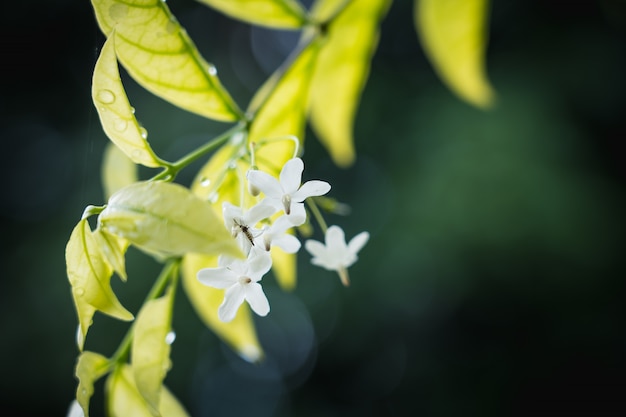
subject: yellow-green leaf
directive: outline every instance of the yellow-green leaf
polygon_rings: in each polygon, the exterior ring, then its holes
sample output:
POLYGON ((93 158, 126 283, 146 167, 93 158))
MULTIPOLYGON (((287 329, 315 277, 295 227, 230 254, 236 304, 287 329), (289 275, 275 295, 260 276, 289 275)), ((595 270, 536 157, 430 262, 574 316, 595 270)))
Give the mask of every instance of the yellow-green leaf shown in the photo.
POLYGON ((306 109, 315 59, 318 54, 320 43, 317 39, 312 41, 305 39, 292 58, 271 77, 255 96, 251 102, 250 111, 256 113, 250 130, 249 141, 256 143, 256 160, 258 167, 274 174, 279 173, 282 166, 286 161, 294 156, 294 142, 288 138, 293 135, 303 142, 304 137, 306 117, 306 109))
POLYGON ((85 341, 88 330, 92 323, 93 317, 96 311, 96 308, 92 306, 81 297, 76 294, 75 291, 72 291, 73 299, 79 322, 77 329, 76 338, 77 346, 81 352, 84 346, 85 341))
POLYGON ((303 26, 307 20, 305 11, 298 1, 294 0, 197 0, 232 17, 238 19, 251 23, 274 28, 299 28, 303 26))
POLYGON ((128 241, 118 236, 111 234, 100 228, 99 228, 93 233, 104 256, 104 258, 123 281, 127 281, 127 276, 125 268, 125 254, 129 245, 128 241))
MULTIPOLYGON (((371 58, 378 43, 380 22, 389 8, 390 0, 361 0, 350 3, 329 25, 326 41, 317 58, 311 89, 309 110, 312 127, 336 164, 344 167, 353 163, 355 156, 353 141, 353 125, 360 97, 369 73, 371 58)), ((319 1, 312 12, 316 15, 327 15, 330 5, 336 5, 335 0, 319 1)))
MULTIPOLYGON (((136 385, 133 375, 132 367, 128 365, 123 365, 107 378, 106 386, 108 415, 111 417, 153 417, 146 402, 139 392, 136 385)), ((163 385, 159 403, 159 411, 161 416, 166 417, 188 417, 189 415, 184 408, 167 388, 163 385)))
POLYGON ((217 266, 217 257, 189 254, 183 258, 182 271, 184 289, 196 312, 201 319, 214 333, 228 344, 235 351, 245 359, 251 362, 255 362, 262 358, 263 352, 258 339, 248 304, 244 303, 239 309, 235 318, 231 322, 225 323, 218 318, 217 310, 224 298, 224 290, 212 288, 204 285, 197 279, 196 274, 200 269, 217 266))
POLYGON ((159 414, 158 407, 164 378, 170 366, 170 344, 165 341, 171 329, 173 294, 171 287, 163 297, 146 302, 138 314, 135 326, 131 353, 134 378, 138 390, 146 401, 154 416, 159 414))
POLYGON ((105 149, 101 172, 105 197, 107 200, 115 192, 124 187, 138 181, 138 167, 123 151, 112 143, 108 143, 105 149))
POLYGON ((476 106, 486 108, 494 102, 494 92, 487 78, 486 71, 485 57, 487 42, 488 0, 415 0, 415 23, 419 38, 426 54, 440 77, 449 88, 463 99, 476 106))
POLYGON ((130 185, 117 192, 110 198, 106 207, 99 215, 99 226, 110 233, 123 237, 140 248, 152 253, 162 254, 166 256, 179 256, 189 252, 212 254, 226 254, 237 257, 243 256, 234 239, 210 205, 193 194, 186 188, 177 184, 156 181, 154 182, 141 182, 130 185))
POLYGON ((111 36, 106 41, 94 68, 92 84, 92 99, 99 115, 103 129, 110 140, 126 154, 133 162, 150 167, 157 167, 161 165, 159 158, 155 155, 147 141, 147 131, 139 125, 134 115, 134 111, 129 102, 120 78, 115 51, 114 41, 115 37, 111 36))
POLYGON ((66 246, 66 262, 68 278, 72 286, 72 290, 79 317, 83 339, 91 321, 91 316, 87 322, 86 316, 81 318, 81 314, 94 315, 91 310, 84 307, 83 301, 106 314, 121 320, 133 320, 133 315, 120 304, 110 285, 110 281, 113 271, 109 264, 103 257, 102 253, 86 219, 82 219, 75 227, 66 246))
POLYGON ((93 385, 98 379, 108 372, 109 368, 109 360, 105 357, 99 354, 93 352, 85 351, 78 358, 76 368, 76 376, 79 380, 78 387, 76 393, 76 398, 82 409, 85 417, 89 417, 89 405, 90 399, 93 394, 94 389, 93 385))
POLYGON ((230 121, 242 119, 243 114, 219 81, 214 66, 205 61, 185 31, 171 13, 164 0, 134 0, 130 1, 112 0, 91 0, 100 29, 107 37, 115 35, 115 49, 118 58, 131 76, 142 86, 156 95, 184 109, 212 119, 230 121))
MULTIPOLYGON (((191 191, 200 198, 210 202, 217 214, 218 212, 221 220, 222 207, 222 203, 226 201, 236 205, 250 206, 253 200, 243 187, 245 187, 245 179, 249 164, 241 159, 239 153, 239 146, 229 144, 224 146, 212 155, 211 159, 203 166, 196 176, 191 186, 191 191), (240 201, 243 197, 245 201, 240 201)), ((239 140, 244 141, 245 137, 240 137, 239 140)))

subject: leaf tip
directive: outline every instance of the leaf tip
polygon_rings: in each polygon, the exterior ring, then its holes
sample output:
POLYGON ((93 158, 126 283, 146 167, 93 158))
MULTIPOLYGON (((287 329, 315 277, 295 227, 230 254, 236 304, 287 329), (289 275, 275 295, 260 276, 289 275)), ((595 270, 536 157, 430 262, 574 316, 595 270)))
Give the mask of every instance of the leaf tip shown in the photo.
POLYGON ((251 344, 245 344, 247 345, 240 346, 238 350, 239 355, 245 360, 250 363, 258 363, 262 361, 264 357, 263 351, 261 350, 259 346, 251 344))

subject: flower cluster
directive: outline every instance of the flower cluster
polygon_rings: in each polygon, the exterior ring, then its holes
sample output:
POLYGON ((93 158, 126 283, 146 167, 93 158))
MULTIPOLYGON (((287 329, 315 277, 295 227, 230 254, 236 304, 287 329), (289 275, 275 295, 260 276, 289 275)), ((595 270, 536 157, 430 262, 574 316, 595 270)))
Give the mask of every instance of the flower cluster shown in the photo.
MULTIPOLYGON (((272 266, 270 251, 275 245, 287 253, 294 254, 300 249, 302 243, 289 231, 294 227, 304 224, 308 216, 303 201, 310 197, 326 195, 332 187, 326 181, 314 180, 300 184, 305 163, 299 158, 292 158, 286 162, 281 171, 278 179, 264 172, 254 169, 247 172, 248 187, 255 196, 263 192, 264 197, 260 202, 246 210, 227 202, 223 203, 223 216, 225 225, 235 239, 246 256, 244 260, 232 258, 223 255, 218 258, 218 267, 201 269, 197 274, 199 281, 208 286, 225 290, 224 300, 218 310, 219 319, 226 322, 233 320, 241 304, 246 301, 254 312, 261 316, 266 316, 270 310, 269 303, 259 282, 272 266), (282 212, 270 225, 268 219, 282 212), (257 227, 262 221, 266 221, 262 227, 257 227)), ((325 245, 320 242, 309 240, 305 242, 305 247, 314 257, 311 263, 338 272, 344 285, 348 285, 347 268, 357 260, 357 253, 365 244, 369 237, 368 232, 362 232, 346 244, 343 230, 337 226, 332 226, 326 231, 325 245)))

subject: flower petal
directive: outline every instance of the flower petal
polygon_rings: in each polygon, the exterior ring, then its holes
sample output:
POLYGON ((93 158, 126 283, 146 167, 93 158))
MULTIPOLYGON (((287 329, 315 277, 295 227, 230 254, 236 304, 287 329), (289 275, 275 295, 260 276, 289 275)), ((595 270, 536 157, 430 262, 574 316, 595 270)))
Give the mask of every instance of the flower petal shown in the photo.
POLYGON ((348 244, 348 249, 352 254, 356 255, 362 248, 366 244, 369 239, 369 233, 365 231, 353 237, 348 244))
POLYGON ((269 313, 270 309, 269 303, 266 296, 263 291, 261 285, 257 283, 251 283, 246 286, 246 299, 253 311, 260 316, 265 316, 269 313))
POLYGON ((237 282, 237 276, 230 270, 225 267, 219 267, 217 268, 208 268, 202 269, 197 272, 197 277, 199 281, 203 284, 214 288, 223 289, 227 288, 231 286, 237 282))
POLYGON ((267 196, 276 199, 281 199, 283 194, 283 190, 280 184, 276 178, 266 173, 259 170, 250 170, 247 174, 248 182, 257 188, 267 196))
POLYGON ((280 184, 283 190, 283 194, 289 194, 291 195, 297 191, 300 186, 301 182, 302 173, 304 169, 304 165, 303 161, 299 158, 292 158, 286 162, 281 171, 280 176, 280 184))
POLYGON ((345 252, 347 248, 345 241, 345 235, 343 230, 338 226, 334 225, 330 226, 326 232, 325 239, 326 247, 329 252, 338 251, 345 252))
POLYGON ((248 270, 248 260, 235 259, 228 265, 228 269, 230 269, 237 280, 239 276, 246 275, 248 270))
POLYGON ((223 202, 222 209, 224 220, 225 225, 229 230, 233 227, 235 218, 241 218, 243 215, 241 208, 232 204, 228 202, 223 202))
POLYGON ((281 199, 276 199, 268 197, 262 200, 262 201, 257 204, 262 205, 264 205, 272 207, 274 209, 274 213, 276 213, 283 210, 284 206, 281 199))
POLYGON ((311 263, 317 266, 323 267, 324 269, 331 270, 336 270, 339 268, 333 263, 331 263, 329 259, 316 257, 311 259, 311 263))
POLYGON ((320 196, 325 194, 329 192, 331 188, 330 184, 324 181, 316 180, 311 180, 303 184, 295 193, 291 194, 292 202, 303 202, 306 198, 314 196, 320 196))
POLYGON ((270 270, 272 263, 271 257, 267 253, 257 252, 252 252, 248 262, 247 276, 255 282, 260 280, 264 274, 265 274, 270 270))
POLYGON ((219 319, 223 322, 229 322, 233 320, 240 306, 244 302, 246 290, 240 285, 238 284, 232 286, 225 291, 225 296, 223 302, 218 309, 218 315, 219 319))
POLYGON ((269 233, 274 236, 281 235, 285 233, 289 229, 293 226, 293 225, 287 217, 288 216, 280 216, 273 222, 270 228, 269 233))
POLYGON ((358 257, 354 254, 347 251, 346 251, 341 258, 337 260, 337 266, 347 268, 353 265, 358 259, 358 257))
POLYGON ((291 224, 294 226, 299 226, 303 224, 306 220, 306 211, 303 203, 297 203, 291 202, 291 210, 290 214, 286 216, 291 224))
POLYGON ((237 261, 241 262, 241 259, 232 257, 233 256, 225 255, 219 255, 218 260, 218 266, 223 267, 228 267, 232 264, 237 261))
POLYGON ((261 202, 250 208, 244 215, 243 219, 247 226, 252 227, 261 220, 267 218, 271 216, 276 212, 274 207, 268 205, 261 202))
POLYGON ((314 240, 307 240, 305 243, 305 249, 314 257, 321 258, 325 258, 326 256, 326 248, 321 242, 314 240))
POLYGON ((300 242, 295 236, 288 234, 284 234, 272 239, 271 244, 280 247, 284 252, 292 254, 298 252, 301 246, 300 242))

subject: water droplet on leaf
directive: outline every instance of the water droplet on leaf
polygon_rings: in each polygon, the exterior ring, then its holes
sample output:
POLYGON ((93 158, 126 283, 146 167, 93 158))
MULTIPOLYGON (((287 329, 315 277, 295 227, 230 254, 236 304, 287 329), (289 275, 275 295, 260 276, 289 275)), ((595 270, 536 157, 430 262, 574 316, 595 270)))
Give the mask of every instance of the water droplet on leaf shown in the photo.
POLYGON ((165 338, 165 343, 169 345, 170 345, 174 342, 176 338, 176 333, 173 331, 169 331, 171 332, 168 332, 165 338))
POLYGON ((83 296, 85 292, 85 291, 82 287, 79 287, 75 288, 75 294, 78 296, 83 296))
POLYGON ((99 101, 105 104, 110 104, 114 102, 116 98, 113 92, 107 89, 103 89, 99 91, 98 90, 97 98, 99 101))
POLYGON ((211 64, 208 64, 207 70, 209 74, 214 76, 217 75, 217 70, 215 66, 211 64))
POLYGON ((117 131, 121 132, 125 131, 128 125, 127 121, 123 119, 119 118, 117 118, 114 122, 114 126, 117 131))
POLYGON ((147 139, 148 134, 147 130, 143 127, 140 127, 139 129, 141 137, 144 139, 147 139))
POLYGON ((200 184, 202 187, 206 187, 210 186, 211 182, 212 181, 208 178, 204 177, 200 179, 200 184))
POLYGON ((246 135, 242 132, 236 132, 231 138, 231 143, 235 146, 241 145, 245 140, 246 139, 246 135))

